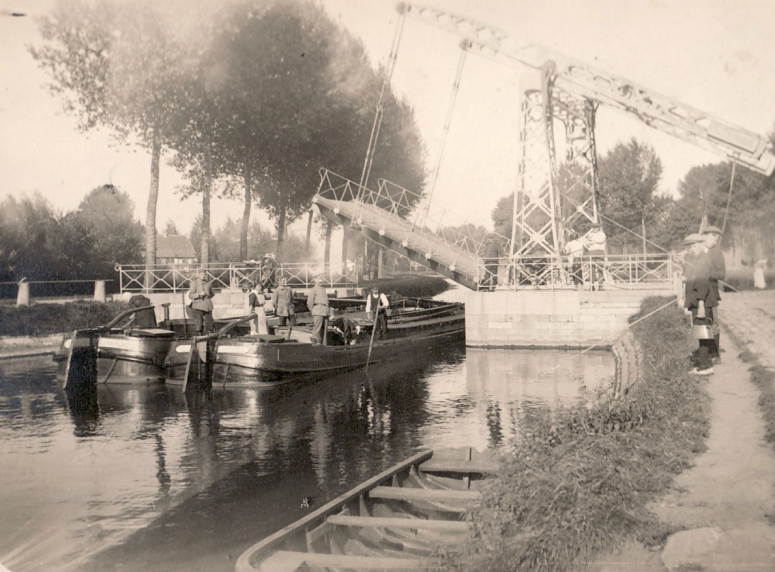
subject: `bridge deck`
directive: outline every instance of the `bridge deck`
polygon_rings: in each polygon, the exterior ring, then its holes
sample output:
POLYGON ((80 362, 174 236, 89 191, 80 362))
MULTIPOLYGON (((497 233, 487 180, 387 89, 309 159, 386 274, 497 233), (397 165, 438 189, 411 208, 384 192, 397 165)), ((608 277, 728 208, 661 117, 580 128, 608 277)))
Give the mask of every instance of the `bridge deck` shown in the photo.
POLYGON ((322 215, 338 223, 362 227, 369 237, 394 251, 430 268, 469 288, 475 289, 483 270, 483 259, 467 250, 464 245, 450 243, 445 237, 443 231, 437 232, 421 227, 386 210, 373 205, 355 201, 339 201, 316 195, 312 201, 318 206, 322 215))

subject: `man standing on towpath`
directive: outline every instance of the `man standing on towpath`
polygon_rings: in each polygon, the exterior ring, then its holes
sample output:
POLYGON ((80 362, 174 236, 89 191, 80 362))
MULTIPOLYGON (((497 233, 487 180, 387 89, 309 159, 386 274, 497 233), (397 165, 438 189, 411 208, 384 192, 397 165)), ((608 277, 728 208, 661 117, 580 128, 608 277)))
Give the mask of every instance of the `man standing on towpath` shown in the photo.
MULTIPOLYGON (((721 230, 714 226, 708 226, 702 231, 705 246, 710 260, 709 279, 716 300, 721 301, 719 286, 719 281, 726 279, 726 271, 724 258, 720 246, 721 230)), ((710 357, 715 362, 720 362, 720 327, 718 317, 718 307, 716 307, 712 327, 714 340, 710 348, 710 357)))

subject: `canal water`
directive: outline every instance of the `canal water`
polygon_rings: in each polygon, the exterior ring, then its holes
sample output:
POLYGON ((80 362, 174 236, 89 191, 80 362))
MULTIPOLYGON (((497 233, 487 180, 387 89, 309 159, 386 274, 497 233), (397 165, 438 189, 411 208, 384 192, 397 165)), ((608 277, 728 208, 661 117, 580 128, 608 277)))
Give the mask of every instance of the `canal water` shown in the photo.
POLYGON ((609 384, 614 372, 613 356, 607 352, 592 352, 577 356, 575 351, 479 350, 458 345, 428 354, 407 354, 405 360, 370 369, 331 377, 314 384, 259 390, 214 388, 212 392, 185 396, 178 387, 101 385, 93 395, 72 398, 56 382, 54 365, 48 357, 0 362, 0 525, 0 563, 14 572, 33 570, 90 571, 120 570, 125 571, 231 571, 239 554, 255 542, 394 463, 424 448, 469 445, 479 449, 507 447, 532 409, 573 404, 593 397, 596 390, 609 384))

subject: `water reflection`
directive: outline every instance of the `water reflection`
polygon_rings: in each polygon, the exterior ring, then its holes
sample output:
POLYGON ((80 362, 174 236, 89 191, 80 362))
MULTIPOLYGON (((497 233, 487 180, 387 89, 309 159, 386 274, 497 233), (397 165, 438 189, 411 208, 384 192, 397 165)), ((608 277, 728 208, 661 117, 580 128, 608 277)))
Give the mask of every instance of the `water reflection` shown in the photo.
POLYGON ((572 360, 567 352, 466 349, 458 346, 372 369, 332 377, 311 385, 291 385, 267 389, 221 389, 183 394, 178 387, 102 385, 82 395, 67 395, 56 383, 51 363, 43 359, 0 365, 0 477, 5 485, 0 495, 5 510, 0 521, 0 562, 16 572, 32 569, 102 570, 121 565, 123 570, 186 569, 233 570, 233 558, 254 541, 307 513, 300 500, 308 496, 316 507, 362 480, 422 448, 466 444, 482 449, 503 447, 518 434, 521 419, 535 406, 576 402, 611 377, 614 367, 610 353, 587 354, 572 360))

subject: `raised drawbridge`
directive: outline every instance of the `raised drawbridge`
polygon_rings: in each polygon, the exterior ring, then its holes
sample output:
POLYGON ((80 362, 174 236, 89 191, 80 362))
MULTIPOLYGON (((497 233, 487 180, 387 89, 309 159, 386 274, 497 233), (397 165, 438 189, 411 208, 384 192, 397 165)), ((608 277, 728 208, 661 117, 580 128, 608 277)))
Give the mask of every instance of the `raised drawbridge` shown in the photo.
MULTIPOLYGON (((595 145, 595 114, 602 104, 634 117, 656 129, 720 155, 755 172, 770 175, 775 168, 775 157, 768 139, 624 79, 544 47, 524 44, 509 34, 485 24, 428 7, 400 3, 398 30, 402 30, 405 17, 412 17, 462 36, 462 51, 498 60, 511 66, 519 73, 522 90, 519 182, 514 197, 512 236, 502 238, 508 258, 508 271, 499 284, 554 287, 567 282, 567 267, 562 258, 571 230, 581 234, 593 224, 603 224, 598 208, 597 155, 595 145), (555 131, 565 136, 558 142, 565 153, 560 171, 556 155, 558 146, 555 131)), ((336 222, 359 228, 371 239, 470 288, 478 288, 487 266, 484 234, 460 220, 450 221, 446 212, 432 206, 428 199, 381 179, 374 191, 367 188, 372 158, 384 110, 380 101, 360 183, 356 183, 323 170, 320 187, 313 201, 323 215, 336 222)), ((612 273, 614 280, 659 281, 670 276, 668 255, 642 255, 612 273)), ((397 53, 396 38, 385 82, 390 80, 397 53)), ((436 174, 426 194, 432 194, 436 174)), ((459 85, 463 57, 455 84, 459 85)))

